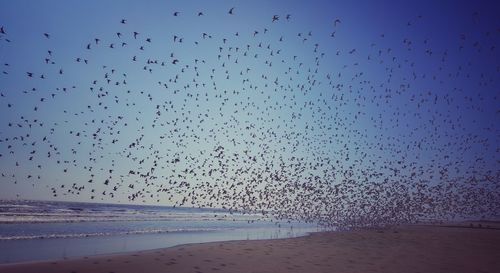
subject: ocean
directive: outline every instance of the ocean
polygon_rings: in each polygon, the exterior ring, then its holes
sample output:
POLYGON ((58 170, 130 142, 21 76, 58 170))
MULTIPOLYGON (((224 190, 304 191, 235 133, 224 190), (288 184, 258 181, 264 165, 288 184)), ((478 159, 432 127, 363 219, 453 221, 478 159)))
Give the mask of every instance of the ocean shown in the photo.
POLYGON ((139 205, 111 204, 68 202, 16 200, 17 201, 0 201, 0 263, 13 263, 46 260, 54 260, 85 256, 126 252, 161 248, 184 244, 233 240, 268 239, 296 237, 319 230, 315 225, 293 221, 272 221, 259 215, 246 214, 220 209, 172 207, 139 205))

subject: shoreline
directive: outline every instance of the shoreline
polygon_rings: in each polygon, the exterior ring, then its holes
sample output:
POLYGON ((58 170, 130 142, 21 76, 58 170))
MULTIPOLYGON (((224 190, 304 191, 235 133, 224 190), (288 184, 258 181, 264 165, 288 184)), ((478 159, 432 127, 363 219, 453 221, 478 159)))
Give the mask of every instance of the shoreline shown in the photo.
POLYGON ((89 255, 74 257, 70 257, 59 259, 55 259, 39 260, 22 262, 4 263, 0 263, 0 272, 2 272, 2 266, 14 266, 35 264, 46 263, 52 263, 56 262, 78 260, 85 259, 104 258, 108 258, 114 256, 123 256, 132 255, 137 253, 152 252, 174 248, 181 247, 188 247, 192 246, 208 244, 217 243, 232 243, 236 242, 257 241, 267 241, 284 240, 305 237, 309 236, 316 233, 333 232, 336 231, 312 231, 310 232, 306 232, 305 234, 292 237, 281 238, 261 239, 239 239, 219 241, 200 242, 186 243, 165 247, 162 247, 150 249, 133 251, 118 252, 114 253, 102 254, 89 255))
POLYGON ((75 257, 71 257, 60 259, 32 261, 24 262, 4 263, 0 263, 0 272, 2 272, 2 266, 14 266, 35 264, 50 263, 55 263, 65 261, 69 261, 85 259, 86 260, 104 258, 109 258, 115 256, 132 256, 135 254, 140 253, 153 252, 171 249, 172 248, 180 248, 216 243, 231 243, 252 241, 268 241, 283 240, 292 239, 310 236, 315 233, 332 232, 335 231, 314 231, 316 232, 311 232, 301 235, 293 237, 283 238, 261 239, 240 239, 220 241, 207 242, 195 243, 188 243, 182 244, 166 247, 162 247, 150 249, 142 250, 119 252, 115 253, 101 254, 83 256, 75 257))
POLYGON ((16 240, 10 240, 0 241, 0 265, 14 264, 30 262, 42 262, 73 259, 76 258, 116 254, 120 254, 172 247, 186 244, 240 240, 272 239, 283 238, 291 238, 304 235, 310 232, 319 231, 315 228, 302 226, 291 229, 277 229, 268 227, 236 228, 207 231, 156 233, 151 233, 127 235, 99 236, 76 238, 67 238, 16 240))
POLYGON ((236 240, 201 243, 189 243, 171 247, 131 252, 91 256, 51 261, 0 264, 0 273, 7 272, 59 272, 63 273, 102 272, 126 273, 133 272, 300 272, 494 272, 500 268, 500 232, 497 228, 432 225, 411 225, 381 229, 359 230, 354 231, 314 232, 300 237, 277 239, 236 240))

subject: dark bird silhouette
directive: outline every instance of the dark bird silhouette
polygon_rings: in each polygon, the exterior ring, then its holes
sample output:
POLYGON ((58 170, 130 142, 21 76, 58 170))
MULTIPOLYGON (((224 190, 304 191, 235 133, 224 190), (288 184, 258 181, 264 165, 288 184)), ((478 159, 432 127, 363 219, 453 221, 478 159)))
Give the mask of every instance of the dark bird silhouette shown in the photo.
MULTIPOLYGON (((413 36, 418 20, 411 19, 412 27, 394 35, 397 39, 384 39, 379 28, 361 41, 342 36, 338 28, 313 29, 286 14, 287 31, 274 24, 280 16, 243 27, 235 25, 229 34, 205 25, 157 37, 145 22, 134 26, 133 21, 110 32, 94 31, 90 41, 80 40, 78 47, 59 50, 63 45, 36 35, 35 39, 51 46, 50 50, 34 50, 35 58, 18 63, 11 60, 22 57, 14 41, 3 48, 6 58, 0 76, 10 82, 1 89, 0 103, 15 114, 2 116, 0 144, 2 183, 25 183, 43 189, 45 172, 60 178, 55 181, 76 181, 47 187, 48 194, 67 197, 71 195, 87 196, 91 200, 108 201, 119 196, 130 202, 166 202, 174 206, 213 207, 279 219, 294 219, 317 223, 321 226, 339 230, 357 227, 377 227, 419 222, 424 217, 486 214, 498 211, 499 195, 491 190, 500 188, 495 162, 496 144, 494 119, 478 119, 496 114, 497 64, 483 61, 497 56, 497 46, 491 43, 495 31, 480 24, 456 33, 456 38, 438 42, 413 36), (16 75, 22 77, 25 70, 27 80, 17 85, 16 75), (479 92, 468 92, 468 85, 476 87, 479 92), (470 61, 469 50, 480 62, 470 61), (47 108, 58 115, 47 115, 47 108), (59 52, 73 52, 70 56, 59 52)), ((334 26, 350 27, 349 23, 334 19, 334 26)), ((221 23, 229 23, 235 18, 222 16, 221 23)), ((192 11, 187 20, 204 15, 192 11)), ((406 18, 393 24, 404 25, 410 19, 406 18)))

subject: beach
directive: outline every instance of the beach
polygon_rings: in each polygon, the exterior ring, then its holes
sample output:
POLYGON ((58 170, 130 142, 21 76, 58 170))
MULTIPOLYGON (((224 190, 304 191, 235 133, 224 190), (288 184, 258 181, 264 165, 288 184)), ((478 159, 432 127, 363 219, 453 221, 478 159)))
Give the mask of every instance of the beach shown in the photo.
POLYGON ((0 265, 0 273, 34 272, 69 273, 98 272, 108 273, 157 272, 270 272, 396 272, 500 272, 500 230, 497 224, 469 225, 445 225, 437 226, 427 225, 395 227, 391 228, 335 232, 320 232, 297 238, 266 240, 247 240, 191 244, 161 249, 111 255, 92 256, 55 261, 0 265))
POLYGON ((266 1, 109 1, 25 0, 2 2, 0 13, 0 273, 214 273, 320 273, 500 273, 500 15, 500 1, 374 1, 358 0, 266 1))

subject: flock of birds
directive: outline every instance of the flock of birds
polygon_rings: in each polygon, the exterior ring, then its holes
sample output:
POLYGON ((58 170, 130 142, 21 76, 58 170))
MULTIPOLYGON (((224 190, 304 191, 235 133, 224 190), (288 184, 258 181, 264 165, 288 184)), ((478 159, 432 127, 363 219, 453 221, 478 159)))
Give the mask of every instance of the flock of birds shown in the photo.
MULTIPOLYGON (((76 195, 88 200, 112 202, 152 202, 177 206, 214 207, 260 214, 267 217, 315 222, 327 227, 343 228, 416 222, 432 219, 454 219, 458 217, 494 217, 500 215, 500 174, 498 166, 499 125, 479 123, 476 118, 499 113, 482 101, 491 101, 498 108, 498 89, 491 95, 492 85, 498 87, 499 69, 478 73, 473 65, 461 64, 461 55, 471 51, 480 56, 498 56, 495 46, 470 40, 464 33, 444 51, 432 48, 432 41, 404 38, 402 43, 387 47, 386 34, 380 34, 371 44, 345 48, 335 43, 345 32, 343 18, 332 18, 331 33, 315 34, 314 30, 299 32, 294 35, 282 32, 278 24, 292 24, 294 16, 286 14, 270 16, 268 22, 250 32, 220 33, 215 30, 191 30, 197 34, 174 33, 166 44, 158 44, 161 38, 148 35, 146 29, 135 29, 132 21, 127 18, 117 21, 114 35, 97 34, 81 44, 72 60, 67 60, 53 40, 57 33, 40 33, 40 47, 50 47, 29 67, 18 67, 11 57, 3 56, 0 80, 2 123, 0 127, 0 184, 16 184, 25 190, 27 185, 37 191, 45 190, 54 198, 70 199, 76 195), (478 91, 454 86, 453 82, 472 82, 478 91), (22 81, 7 85, 8 78, 22 75, 22 81), (162 55, 158 55, 155 46, 165 48, 162 55), (328 45, 319 44, 326 38, 333 42, 328 45)), ((1 51, 16 49, 16 35, 5 25, 0 28, 1 51)), ((174 11, 170 17, 205 17, 205 10, 193 13, 174 11)), ((238 15, 237 8, 230 8, 221 20, 230 20, 238 15)), ((408 26, 408 32, 426 17, 416 16, 408 26)), ((498 40, 500 29, 494 29, 483 35, 498 40)))

